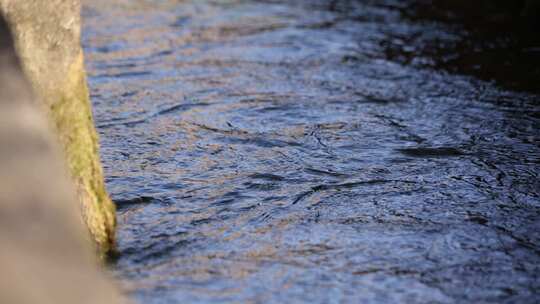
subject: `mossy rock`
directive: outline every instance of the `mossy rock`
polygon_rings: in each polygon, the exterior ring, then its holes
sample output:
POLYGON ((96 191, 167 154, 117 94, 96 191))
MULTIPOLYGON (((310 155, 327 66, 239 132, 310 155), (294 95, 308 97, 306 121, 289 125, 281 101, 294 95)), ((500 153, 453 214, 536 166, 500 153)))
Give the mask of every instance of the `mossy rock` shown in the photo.
POLYGON ((72 179, 77 189, 81 213, 95 242, 98 252, 102 256, 114 249, 115 237, 115 208, 105 189, 99 153, 97 132, 94 127, 84 65, 83 52, 80 41, 80 1, 76 0, 0 0, 0 7, 14 33, 16 50, 22 62, 23 68, 43 108, 47 113, 62 145, 72 179))
POLYGON ((118 304, 127 302, 111 280, 99 270, 99 262, 92 249, 92 243, 76 203, 76 195, 68 176, 60 147, 54 137, 51 126, 34 94, 17 58, 8 26, 0 13, 0 236, 0 303, 35 304, 101 303, 118 304))

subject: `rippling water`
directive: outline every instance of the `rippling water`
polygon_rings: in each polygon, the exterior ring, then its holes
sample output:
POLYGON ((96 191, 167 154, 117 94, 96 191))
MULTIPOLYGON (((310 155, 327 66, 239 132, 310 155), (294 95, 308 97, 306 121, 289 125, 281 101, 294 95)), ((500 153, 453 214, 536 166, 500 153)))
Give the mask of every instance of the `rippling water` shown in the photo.
POLYGON ((97 126, 101 135, 102 153, 109 190, 118 207, 120 257, 113 267, 124 287, 141 303, 234 302, 281 303, 393 302, 438 303, 497 301, 533 303, 539 300, 540 277, 540 95, 510 91, 496 84, 439 69, 420 49, 428 43, 458 44, 465 34, 462 29, 435 21, 419 21, 404 17, 407 1, 190 1, 99 0, 86 2, 84 10, 84 44, 97 126), (405 63, 395 53, 408 57, 405 63))

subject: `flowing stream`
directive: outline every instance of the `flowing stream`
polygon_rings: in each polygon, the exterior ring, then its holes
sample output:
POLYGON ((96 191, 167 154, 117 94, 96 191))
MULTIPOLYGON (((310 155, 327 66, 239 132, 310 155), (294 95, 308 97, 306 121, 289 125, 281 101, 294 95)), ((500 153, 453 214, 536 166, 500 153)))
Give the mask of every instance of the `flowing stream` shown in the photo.
POLYGON ((96 123, 100 134, 107 186, 118 207, 120 257, 111 267, 124 288, 140 303, 367 303, 412 303, 501 302, 538 303, 540 277, 540 94, 442 68, 425 49, 436 45, 445 50, 466 40, 467 30, 448 23, 407 18, 407 1, 362 1, 116 0, 85 1, 83 12, 83 40, 96 123))

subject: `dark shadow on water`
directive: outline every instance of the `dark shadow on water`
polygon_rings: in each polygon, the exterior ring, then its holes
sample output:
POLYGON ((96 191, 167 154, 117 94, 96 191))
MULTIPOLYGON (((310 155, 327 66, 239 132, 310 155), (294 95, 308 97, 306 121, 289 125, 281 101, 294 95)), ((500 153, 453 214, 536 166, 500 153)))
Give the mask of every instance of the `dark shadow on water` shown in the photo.
POLYGON ((411 0, 400 9, 401 13, 412 22, 439 23, 450 25, 458 39, 452 40, 441 38, 434 33, 427 38, 417 34, 398 44, 389 41, 385 43, 386 53, 389 58, 405 63, 426 67, 442 68, 453 73, 473 75, 487 81, 494 81, 498 84, 512 90, 540 92, 540 13, 537 7, 527 7, 526 1, 483 0, 477 1, 467 1, 463 0, 447 1, 411 0), (429 61, 416 60, 419 57, 429 57, 429 61))

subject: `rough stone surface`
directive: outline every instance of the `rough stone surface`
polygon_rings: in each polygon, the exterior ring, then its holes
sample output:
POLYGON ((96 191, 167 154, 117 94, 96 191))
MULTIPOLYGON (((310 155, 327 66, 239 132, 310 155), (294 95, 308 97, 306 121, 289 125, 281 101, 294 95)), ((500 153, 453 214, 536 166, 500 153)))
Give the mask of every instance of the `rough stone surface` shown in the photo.
POLYGON ((80 0, 55 0, 45 1, 29 0, 25 1, 13 0, 0 0, 0 7, 14 34, 17 53, 21 59, 23 68, 33 87, 40 102, 46 109, 63 146, 72 176, 77 188, 82 213, 88 227, 96 242, 98 251, 101 255, 114 249, 115 222, 115 209, 105 189, 99 156, 97 135, 94 128, 84 66, 83 54, 80 42, 80 0))
POLYGON ((78 303, 123 303, 123 298, 107 278, 97 270, 99 262, 91 249, 92 246, 77 207, 75 195, 67 173, 47 120, 32 92, 31 88, 22 71, 14 50, 7 25, 0 13, 0 234, 0 303, 16 303, 20 304, 35 303, 51 304, 78 303))

